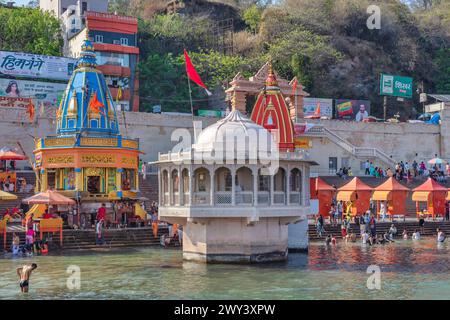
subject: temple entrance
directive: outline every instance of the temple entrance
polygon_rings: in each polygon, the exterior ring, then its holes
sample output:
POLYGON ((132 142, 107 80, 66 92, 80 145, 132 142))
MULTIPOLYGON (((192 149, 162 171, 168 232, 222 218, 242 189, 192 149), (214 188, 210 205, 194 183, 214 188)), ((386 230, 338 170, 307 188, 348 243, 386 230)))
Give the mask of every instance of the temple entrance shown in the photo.
POLYGON ((89 193, 97 194, 100 193, 100 176, 89 176, 87 179, 87 189, 89 193))

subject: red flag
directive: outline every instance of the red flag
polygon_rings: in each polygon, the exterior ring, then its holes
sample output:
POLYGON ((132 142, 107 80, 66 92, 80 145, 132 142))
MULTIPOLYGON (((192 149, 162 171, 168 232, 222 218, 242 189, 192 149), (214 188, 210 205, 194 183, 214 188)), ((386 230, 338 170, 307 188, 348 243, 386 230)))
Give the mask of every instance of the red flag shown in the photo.
POLYGON ((103 110, 104 106, 98 99, 97 96, 97 92, 95 92, 91 99, 90 99, 88 107, 94 112, 97 113, 102 113, 104 116, 104 111, 100 109, 102 108, 103 110))
POLYGON ((295 95, 297 88, 298 82, 297 78, 295 78, 292 86, 292 95, 295 95))
POLYGON ((205 89, 208 95, 212 95, 211 93, 201 79, 191 61, 186 49, 184 49, 184 53, 186 66, 186 71, 189 78, 194 82, 201 87, 205 89))

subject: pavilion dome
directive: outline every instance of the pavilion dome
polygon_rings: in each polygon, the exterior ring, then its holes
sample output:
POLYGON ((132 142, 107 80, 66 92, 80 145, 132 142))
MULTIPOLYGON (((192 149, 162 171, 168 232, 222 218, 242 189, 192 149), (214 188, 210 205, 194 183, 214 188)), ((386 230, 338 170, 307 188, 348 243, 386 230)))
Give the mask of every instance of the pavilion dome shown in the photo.
POLYGON ((205 152, 230 151, 225 148, 233 141, 236 141, 233 143, 235 154, 245 152, 246 158, 248 158, 249 153, 257 151, 269 153, 278 151, 277 144, 272 135, 268 130, 252 121, 246 117, 238 110, 233 110, 224 118, 206 128, 198 135, 197 140, 193 147, 197 151, 205 152))
POLYGON ((116 110, 112 96, 101 71, 97 69, 96 56, 92 42, 87 38, 82 42, 80 56, 75 69, 69 81, 57 112, 57 134, 61 136, 69 136, 79 134, 102 137, 116 136, 120 134, 116 110), (89 107, 91 101, 95 101, 100 112, 96 112, 95 108, 89 107))

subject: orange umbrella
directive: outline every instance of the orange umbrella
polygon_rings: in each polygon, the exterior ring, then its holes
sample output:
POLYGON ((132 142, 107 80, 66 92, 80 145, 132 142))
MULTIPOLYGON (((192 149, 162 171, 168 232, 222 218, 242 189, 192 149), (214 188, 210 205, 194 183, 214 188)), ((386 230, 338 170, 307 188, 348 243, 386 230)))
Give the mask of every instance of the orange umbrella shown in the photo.
POLYGON ((20 154, 14 152, 9 150, 2 150, 4 149, 0 150, 0 160, 27 160, 28 158, 27 156, 20 154))
POLYGON ((57 205, 75 205, 76 203, 74 200, 64 196, 52 190, 47 190, 49 191, 42 192, 28 198, 22 200, 22 202, 29 204, 36 204, 57 205))

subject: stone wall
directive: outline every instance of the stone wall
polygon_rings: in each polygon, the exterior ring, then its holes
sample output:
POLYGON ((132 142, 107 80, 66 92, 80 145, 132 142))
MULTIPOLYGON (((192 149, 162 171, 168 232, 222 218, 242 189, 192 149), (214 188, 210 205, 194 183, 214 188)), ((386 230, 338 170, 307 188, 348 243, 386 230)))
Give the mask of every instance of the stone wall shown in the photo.
MULTIPOLYGON (((363 123, 333 120, 319 120, 325 127, 339 135, 354 145, 360 147, 376 147, 399 161, 428 160, 436 154, 444 158, 450 158, 450 139, 446 136, 450 134, 450 116, 446 115, 450 112, 447 108, 443 115, 443 122, 441 126, 425 124, 400 123, 396 124, 374 123, 363 123)), ((157 114, 133 112, 125 112, 126 125, 122 114, 118 114, 122 135, 134 138, 139 138, 144 161, 156 161, 159 152, 164 153, 172 149, 179 141, 171 141, 172 132, 176 129, 181 128, 187 129, 193 134, 191 115, 176 114, 157 114)), ((43 137, 47 135, 55 135, 54 109, 46 109, 43 115, 38 117, 37 123, 30 124, 24 109, 14 108, 2 108, 0 112, 0 147, 7 146, 17 147, 16 141, 20 141, 28 155, 31 155, 34 147, 33 137, 43 137)), ((354 158, 347 152, 330 141, 326 138, 312 138, 312 147, 309 151, 312 159, 321 165, 312 169, 313 173, 319 170, 323 173, 327 172, 329 157, 338 157, 338 169, 341 165, 342 159, 350 158, 350 165, 356 171, 363 160, 354 158)), ((217 118, 196 117, 195 121, 201 121, 204 128, 218 120, 217 118)), ((318 120, 308 120, 308 122, 318 122, 318 120)))

